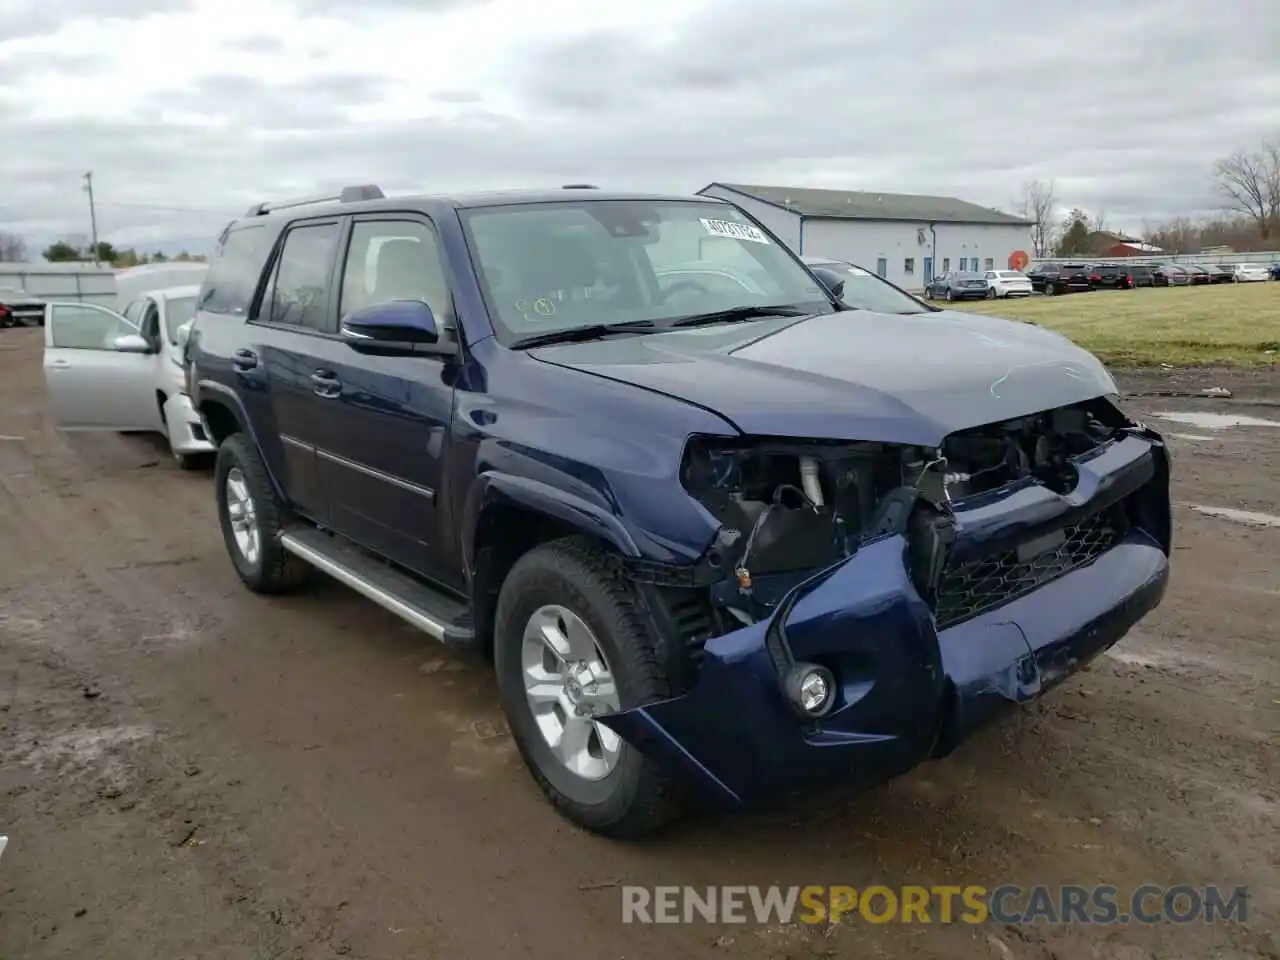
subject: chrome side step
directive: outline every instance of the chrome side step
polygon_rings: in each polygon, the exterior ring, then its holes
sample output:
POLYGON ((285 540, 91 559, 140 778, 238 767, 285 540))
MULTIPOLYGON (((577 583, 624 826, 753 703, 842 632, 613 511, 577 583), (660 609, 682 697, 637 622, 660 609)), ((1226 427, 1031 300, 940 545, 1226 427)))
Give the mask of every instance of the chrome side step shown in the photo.
POLYGON ((468 606, 463 602, 422 583, 379 560, 348 541, 308 526, 293 526, 282 533, 280 540, 282 547, 347 586, 434 638, 451 646, 469 646, 475 639, 468 606))

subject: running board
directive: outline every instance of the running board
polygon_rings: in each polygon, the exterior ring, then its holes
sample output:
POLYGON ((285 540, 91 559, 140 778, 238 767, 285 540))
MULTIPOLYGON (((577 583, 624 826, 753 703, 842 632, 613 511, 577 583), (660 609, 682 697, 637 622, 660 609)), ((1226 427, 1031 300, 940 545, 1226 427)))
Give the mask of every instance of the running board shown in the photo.
POLYGON ((403 573, 344 539, 308 526, 292 526, 281 534, 280 543, 283 548, 446 645, 465 647, 472 646, 475 638, 468 605, 403 573))

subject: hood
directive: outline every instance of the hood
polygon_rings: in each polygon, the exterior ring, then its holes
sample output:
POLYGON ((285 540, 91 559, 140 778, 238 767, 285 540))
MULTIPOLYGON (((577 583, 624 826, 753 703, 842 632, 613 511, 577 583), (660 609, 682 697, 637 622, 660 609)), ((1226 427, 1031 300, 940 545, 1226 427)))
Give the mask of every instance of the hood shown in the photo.
POLYGON ((858 310, 801 318, 780 318, 538 348, 531 353, 538 360, 665 394, 716 412, 746 434, 894 442, 934 446, 955 430, 996 422, 1118 392, 1114 381, 1097 359, 1058 334, 1028 324, 951 311, 912 315, 890 315, 858 310))

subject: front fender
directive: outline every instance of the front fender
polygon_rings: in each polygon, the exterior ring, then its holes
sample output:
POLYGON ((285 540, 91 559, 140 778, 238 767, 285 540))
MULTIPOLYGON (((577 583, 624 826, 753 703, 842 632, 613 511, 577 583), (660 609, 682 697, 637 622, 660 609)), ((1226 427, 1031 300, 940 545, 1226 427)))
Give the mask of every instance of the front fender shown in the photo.
POLYGON ((512 505, 555 519, 585 533, 598 537, 611 545, 623 556, 640 557, 640 551, 632 536, 619 519, 602 507, 574 494, 541 481, 494 471, 488 471, 479 475, 468 495, 463 516, 463 528, 466 532, 463 545, 464 561, 468 570, 474 569, 476 537, 488 511, 512 505))

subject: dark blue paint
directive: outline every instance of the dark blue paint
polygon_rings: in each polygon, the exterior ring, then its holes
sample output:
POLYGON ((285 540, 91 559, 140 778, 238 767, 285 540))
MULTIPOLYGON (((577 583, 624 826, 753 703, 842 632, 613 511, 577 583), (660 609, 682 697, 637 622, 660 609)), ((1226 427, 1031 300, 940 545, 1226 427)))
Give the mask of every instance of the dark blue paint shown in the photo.
POLYGON ((374 304, 353 312, 341 319, 341 332, 351 345, 359 350, 362 340, 372 340, 380 343, 433 344, 439 340, 440 331, 430 305, 420 300, 393 300, 387 302, 374 304))
MULTIPOLYGON (((456 331, 410 302, 384 305, 346 319, 349 330, 398 341, 432 341, 449 351, 373 356, 353 349, 349 336, 301 333, 224 314, 200 313, 190 343, 196 405, 218 404, 250 431, 264 454, 273 481, 297 511, 464 597, 471 593, 486 519, 516 508, 596 536, 622 555, 687 565, 704 556, 718 524, 679 484, 678 467, 690 435, 755 435, 872 440, 933 446, 950 432, 1114 393, 1115 384, 1095 358, 1046 330, 988 318, 943 312, 904 317, 853 311, 514 351, 497 343, 457 211, 468 206, 564 200, 554 193, 345 204, 308 215, 343 221, 369 212, 429 220, 438 233, 454 301, 456 331), (261 360, 254 370, 236 370, 231 357, 248 348, 261 360), (341 385, 333 396, 318 392, 317 378, 341 385)), ((1127 540, 1094 563, 983 616, 938 633, 930 610, 907 576, 905 539, 887 535, 816 577, 762 579, 761 592, 784 598, 780 623, 794 658, 822 661, 841 678, 836 708, 818 723, 802 723, 785 700, 765 642, 769 620, 709 640, 698 682, 687 694, 604 720, 630 741, 684 771, 712 797, 737 802, 797 783, 835 778, 875 783, 942 753, 1003 706, 1037 696, 1111 644, 1161 599, 1170 548, 1167 460, 1158 436, 1138 429, 1078 462, 1079 486, 1064 496, 1030 481, 954 504, 959 557, 1133 493, 1135 528, 1127 540)), ((278 233, 287 220, 271 216, 264 224, 278 233)))

